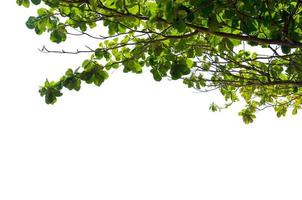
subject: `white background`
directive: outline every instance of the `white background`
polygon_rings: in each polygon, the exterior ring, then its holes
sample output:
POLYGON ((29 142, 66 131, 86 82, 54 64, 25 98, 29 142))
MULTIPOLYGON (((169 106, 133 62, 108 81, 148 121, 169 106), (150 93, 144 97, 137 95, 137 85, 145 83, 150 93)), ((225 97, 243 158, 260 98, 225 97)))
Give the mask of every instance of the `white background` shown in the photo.
MULTIPOLYGON (((238 110, 236 106, 232 109, 218 113, 211 113, 208 109, 209 103, 222 98, 216 94, 201 94, 187 88, 179 82, 169 81, 155 82, 147 70, 143 75, 124 74, 117 71, 99 88, 84 85, 80 92, 66 91, 55 106, 46 105, 38 93, 38 88, 47 78, 51 80, 59 78, 69 67, 76 68, 87 55, 75 56, 48 54, 42 54, 36 49, 45 44, 58 49, 62 47, 50 43, 47 36, 38 36, 26 28, 24 24, 28 16, 35 15, 35 10, 18 7, 13 0, 3 2, 1 11, 0 54, 0 200, 118 200, 126 199, 137 200, 210 200, 215 199, 250 200, 302 199, 302 151, 301 114, 278 119, 271 110, 258 113, 256 122, 250 125, 245 125, 237 114, 238 110)), ((74 49, 82 46, 74 42, 65 44, 65 48, 74 49)))

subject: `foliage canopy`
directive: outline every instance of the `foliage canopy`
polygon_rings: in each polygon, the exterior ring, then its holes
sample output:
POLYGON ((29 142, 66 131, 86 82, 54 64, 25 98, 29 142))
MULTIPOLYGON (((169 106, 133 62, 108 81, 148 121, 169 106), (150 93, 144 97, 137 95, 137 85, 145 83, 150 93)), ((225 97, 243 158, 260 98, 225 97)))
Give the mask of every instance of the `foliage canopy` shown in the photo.
POLYGON ((296 114, 301 107, 302 101, 302 9, 300 0, 30 0, 17 0, 17 4, 29 7, 31 3, 35 5, 42 5, 37 11, 37 15, 29 17, 26 23, 27 28, 34 30, 38 35, 46 32, 50 34, 50 41, 57 43, 64 42, 69 35, 85 35, 97 40, 97 48, 89 48, 85 50, 77 50, 73 52, 61 51, 54 51, 43 47, 42 51, 46 52, 67 53, 91 53, 90 57, 82 63, 81 67, 76 69, 70 69, 57 81, 46 81, 40 89, 40 94, 45 97, 46 104, 54 104, 58 97, 62 96, 61 90, 65 88, 78 91, 82 82, 99 86, 108 78, 108 72, 113 68, 123 68, 124 72, 142 73, 143 69, 148 69, 156 81, 160 81, 163 77, 169 77, 174 80, 181 79, 189 87, 204 91, 219 90, 225 99, 225 106, 219 106, 213 103, 209 108, 213 111, 228 107, 234 102, 241 100, 245 102, 245 106, 239 114, 247 124, 254 121, 256 111, 271 107, 276 111, 278 117, 284 116, 290 107, 292 114, 296 114), (98 29, 100 34, 92 35, 89 29, 98 29), (259 53, 264 48, 266 53, 259 53))

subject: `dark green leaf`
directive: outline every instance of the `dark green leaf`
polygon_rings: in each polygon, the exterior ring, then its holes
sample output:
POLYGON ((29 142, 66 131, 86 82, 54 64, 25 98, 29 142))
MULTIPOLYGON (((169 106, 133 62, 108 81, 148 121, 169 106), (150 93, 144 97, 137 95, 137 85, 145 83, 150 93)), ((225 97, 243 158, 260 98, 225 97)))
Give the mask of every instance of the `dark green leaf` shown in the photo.
POLYGON ((35 5, 37 5, 41 3, 41 0, 31 0, 31 2, 35 5))
POLYGON ((26 22, 26 24, 27 28, 32 29, 34 29, 36 24, 37 19, 35 18, 37 17, 31 16, 30 16, 26 22))

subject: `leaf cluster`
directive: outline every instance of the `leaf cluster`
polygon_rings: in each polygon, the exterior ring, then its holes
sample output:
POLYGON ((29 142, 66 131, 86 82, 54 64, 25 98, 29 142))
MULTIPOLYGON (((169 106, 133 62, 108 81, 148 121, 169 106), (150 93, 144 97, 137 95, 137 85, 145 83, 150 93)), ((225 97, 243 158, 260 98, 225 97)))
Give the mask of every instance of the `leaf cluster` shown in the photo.
POLYGON ((43 6, 37 9, 37 16, 30 16, 25 25, 37 34, 49 33, 50 41, 57 43, 65 42, 69 36, 87 36, 97 41, 98 47, 72 52, 43 49, 46 53, 91 53, 90 59, 84 61, 80 68, 74 70, 70 69, 57 81, 46 81, 40 90, 40 94, 45 97, 46 103, 51 104, 55 103, 58 97, 62 96, 62 88, 79 91, 82 81, 99 86, 108 78, 108 73, 111 69, 123 68, 123 72, 142 73, 145 68, 150 72, 155 80, 159 81, 167 77, 173 80, 182 80, 188 87, 203 91, 219 90, 225 100, 225 105, 211 104, 210 110, 217 111, 227 107, 240 100, 244 102, 245 106, 239 113, 245 123, 250 123, 254 121, 256 112, 271 107, 276 113, 278 117, 285 116, 290 108, 295 115, 301 107, 302 96, 302 31, 301 27, 302 19, 302 12, 301 1, 293 0, 264 1, 260 0, 186 0, 39 0, 17 0, 17 4, 28 8, 30 4, 43 6), (99 32, 98 36, 91 34, 90 29, 95 29, 99 32), (260 53, 259 49, 264 49, 266 53, 260 53))

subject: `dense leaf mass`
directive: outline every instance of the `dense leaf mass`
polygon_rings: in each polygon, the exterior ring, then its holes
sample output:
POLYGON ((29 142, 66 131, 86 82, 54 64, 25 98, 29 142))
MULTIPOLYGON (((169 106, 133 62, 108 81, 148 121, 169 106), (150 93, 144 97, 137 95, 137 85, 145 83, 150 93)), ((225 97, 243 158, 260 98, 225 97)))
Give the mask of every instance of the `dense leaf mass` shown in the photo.
POLYGON ((43 48, 43 52, 73 53, 90 52, 91 56, 78 68, 74 70, 70 69, 57 81, 46 81, 40 90, 40 94, 45 97, 46 103, 53 104, 62 95, 61 90, 65 88, 78 91, 82 82, 99 86, 108 78, 108 72, 113 68, 123 68, 124 72, 142 73, 144 69, 150 70, 156 82, 167 76, 174 80, 181 79, 189 87, 204 91, 219 90, 224 97, 226 102, 224 106, 219 106, 213 103, 210 108, 213 112, 229 106, 234 102, 241 100, 245 102, 245 106, 239 114, 247 124, 254 121, 256 111, 271 107, 276 111, 278 117, 286 115, 288 108, 294 115, 301 108, 302 98, 302 51, 302 9, 300 0, 155 0, 17 0, 17 4, 29 7, 31 3, 35 5, 43 5, 37 11, 37 15, 29 17, 26 23, 27 28, 35 30, 36 34, 49 33, 51 41, 57 43, 64 42, 73 31, 98 40, 98 48, 72 52, 60 51, 53 51, 43 48), (99 29, 100 35, 93 35, 89 34, 90 29, 99 29), (105 28, 108 34, 101 34, 105 28))

